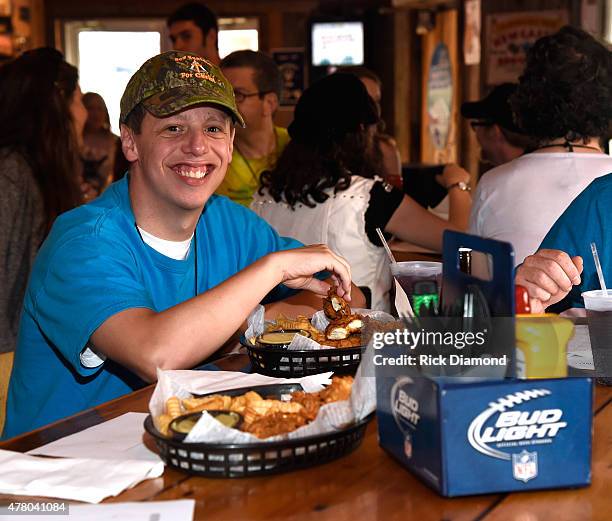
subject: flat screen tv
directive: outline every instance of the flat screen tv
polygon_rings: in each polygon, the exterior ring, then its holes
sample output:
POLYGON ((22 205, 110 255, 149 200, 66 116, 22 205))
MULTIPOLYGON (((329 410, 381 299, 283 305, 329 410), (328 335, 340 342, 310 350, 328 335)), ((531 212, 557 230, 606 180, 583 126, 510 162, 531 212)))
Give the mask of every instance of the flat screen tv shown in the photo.
POLYGON ((356 20, 347 20, 343 21, 312 21, 311 26, 311 65, 317 67, 363 65, 364 61, 364 25, 362 21, 356 20))

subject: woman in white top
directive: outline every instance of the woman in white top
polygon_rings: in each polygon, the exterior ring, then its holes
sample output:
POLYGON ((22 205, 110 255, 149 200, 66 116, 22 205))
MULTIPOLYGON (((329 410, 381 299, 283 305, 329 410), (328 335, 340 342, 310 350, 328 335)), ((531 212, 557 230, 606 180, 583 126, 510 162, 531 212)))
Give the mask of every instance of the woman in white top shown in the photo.
POLYGON ((388 292, 391 286, 391 279, 381 242, 375 231, 377 227, 399 238, 437 251, 441 250, 444 229, 464 230, 467 226, 471 202, 468 173, 453 165, 448 166, 437 181, 449 191, 449 222, 430 213, 400 191, 375 176, 376 168, 368 163, 378 116, 376 108, 362 83, 353 75, 338 73, 320 80, 306 90, 297 104, 294 119, 288 130, 291 138, 274 171, 261 174, 262 187, 250 207, 270 223, 281 235, 293 237, 307 244, 324 243, 351 263, 353 281, 359 286, 370 290, 372 309, 389 310, 388 292))

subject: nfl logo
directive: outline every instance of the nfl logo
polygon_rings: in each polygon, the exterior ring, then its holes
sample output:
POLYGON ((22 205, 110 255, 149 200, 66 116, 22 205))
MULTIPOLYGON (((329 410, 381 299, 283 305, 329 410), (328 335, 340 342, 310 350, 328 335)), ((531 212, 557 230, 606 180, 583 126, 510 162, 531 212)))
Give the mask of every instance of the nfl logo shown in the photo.
POLYGON ((513 476, 516 480, 526 482, 536 477, 538 473, 537 462, 537 452, 529 452, 524 450, 520 453, 516 454, 512 454, 513 476))

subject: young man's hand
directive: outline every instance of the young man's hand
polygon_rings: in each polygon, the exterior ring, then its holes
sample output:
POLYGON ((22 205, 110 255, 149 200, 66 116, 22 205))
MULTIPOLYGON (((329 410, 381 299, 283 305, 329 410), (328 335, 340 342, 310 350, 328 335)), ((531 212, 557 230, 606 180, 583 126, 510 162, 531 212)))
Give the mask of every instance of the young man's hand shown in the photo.
POLYGON ((290 250, 276 252, 270 255, 282 278, 280 282, 293 289, 308 290, 322 296, 326 295, 330 287, 328 283, 315 278, 313 274, 322 271, 330 271, 332 280, 336 283, 338 295, 350 301, 351 287, 351 271, 348 262, 343 258, 333 252, 325 245, 313 245, 290 250))
POLYGON ((543 249, 526 258, 516 271, 515 283, 526 288, 529 294, 532 313, 543 313, 547 307, 560 301, 567 295, 574 285, 580 284, 580 275, 583 270, 583 259, 578 256, 570 258, 568 254, 559 250, 551 250, 543 249))

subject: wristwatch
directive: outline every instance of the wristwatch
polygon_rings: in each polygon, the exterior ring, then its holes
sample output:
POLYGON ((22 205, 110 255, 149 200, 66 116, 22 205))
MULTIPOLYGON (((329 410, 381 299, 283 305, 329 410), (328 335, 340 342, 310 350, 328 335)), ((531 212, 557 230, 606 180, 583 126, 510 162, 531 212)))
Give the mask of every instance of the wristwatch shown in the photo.
POLYGON ((463 181, 459 181, 459 182, 454 183, 447 187, 447 192, 448 192, 455 187, 462 191, 472 192, 471 191, 471 186, 463 181))

